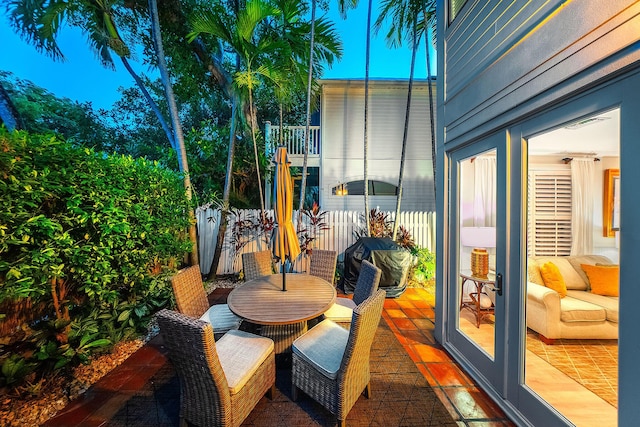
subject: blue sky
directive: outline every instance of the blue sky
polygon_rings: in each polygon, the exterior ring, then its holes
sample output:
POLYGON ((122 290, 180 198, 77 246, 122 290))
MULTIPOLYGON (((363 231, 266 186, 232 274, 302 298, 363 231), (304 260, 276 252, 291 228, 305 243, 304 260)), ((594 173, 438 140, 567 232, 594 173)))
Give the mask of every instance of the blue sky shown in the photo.
MULTIPOLYGON (((102 67, 89 49, 83 36, 79 31, 66 29, 60 33, 59 43, 66 58, 65 62, 55 62, 37 51, 14 34, 5 15, 0 18, 0 42, 3 47, 3 53, 0 57, 0 70, 10 71, 21 78, 29 80, 61 97, 65 97, 82 102, 90 101, 95 108, 109 108, 119 98, 118 87, 122 86, 127 87, 135 85, 133 80, 118 61, 116 72, 102 67)), ((326 71, 323 78, 364 78, 365 71, 366 11, 366 3, 362 2, 358 9, 350 11, 346 22, 341 19, 334 8, 329 13, 342 39, 344 51, 342 61, 326 71)), ((372 40, 371 53, 370 78, 409 78, 410 50, 406 48, 392 50, 387 47, 381 33, 372 40)), ((424 43, 420 45, 416 65, 416 78, 426 78, 424 43)), ((136 71, 152 75, 155 71, 132 60, 132 64, 136 71)), ((436 71, 435 55, 432 50, 432 74, 436 71)), ((372 21, 377 16, 375 10, 372 21)))

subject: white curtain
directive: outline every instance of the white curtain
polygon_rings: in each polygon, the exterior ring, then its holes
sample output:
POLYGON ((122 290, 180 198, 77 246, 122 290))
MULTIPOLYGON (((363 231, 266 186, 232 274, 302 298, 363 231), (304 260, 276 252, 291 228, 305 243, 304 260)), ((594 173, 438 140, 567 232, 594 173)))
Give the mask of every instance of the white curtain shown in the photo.
POLYGON ((497 184, 496 169, 496 156, 480 156, 474 159, 474 186, 475 195, 474 202, 474 226, 479 227, 496 227, 496 188, 497 184))
POLYGON ((594 183, 595 167, 593 159, 585 158, 574 158, 571 162, 572 190, 572 236, 571 255, 593 254, 593 235, 594 183))

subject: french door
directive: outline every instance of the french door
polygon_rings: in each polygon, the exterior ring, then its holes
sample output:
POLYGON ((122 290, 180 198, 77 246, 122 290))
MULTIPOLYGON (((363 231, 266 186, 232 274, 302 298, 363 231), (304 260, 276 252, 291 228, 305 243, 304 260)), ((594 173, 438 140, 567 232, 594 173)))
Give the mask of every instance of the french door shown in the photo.
POLYGON ((506 334, 505 301, 508 291, 505 280, 504 261, 507 213, 507 137, 506 133, 497 133, 474 144, 448 153, 449 176, 447 228, 450 232, 447 241, 448 260, 445 289, 447 310, 446 339, 445 345, 469 371, 474 371, 496 390, 503 392, 505 381, 505 340, 506 334))

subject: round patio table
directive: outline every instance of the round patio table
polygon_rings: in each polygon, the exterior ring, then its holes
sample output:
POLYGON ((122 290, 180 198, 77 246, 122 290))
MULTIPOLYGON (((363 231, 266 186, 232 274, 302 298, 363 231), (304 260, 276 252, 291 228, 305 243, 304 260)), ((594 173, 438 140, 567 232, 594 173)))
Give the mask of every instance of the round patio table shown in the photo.
POLYGON ((282 291, 282 274, 275 274, 248 281, 232 290, 228 297, 227 302, 231 311, 240 317, 254 323, 262 325, 286 325, 299 323, 318 317, 330 308, 335 301, 336 291, 332 284, 318 277, 305 274, 290 273, 286 275, 286 291, 282 291))

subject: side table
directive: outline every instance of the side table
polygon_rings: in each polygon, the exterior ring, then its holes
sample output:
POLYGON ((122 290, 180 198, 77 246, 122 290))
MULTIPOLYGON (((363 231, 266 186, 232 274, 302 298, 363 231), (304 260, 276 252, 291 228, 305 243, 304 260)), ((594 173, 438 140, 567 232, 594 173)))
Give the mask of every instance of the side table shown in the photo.
POLYGON ((487 286, 493 287, 495 284, 495 275, 490 273, 487 277, 481 277, 475 276, 469 271, 460 272, 461 283, 460 310, 467 308, 475 314, 477 328, 479 328, 481 320, 484 316, 495 313, 495 307, 493 302, 490 307, 482 307, 481 304, 480 298, 482 294, 488 296, 484 291, 484 287, 487 286), (474 282, 475 288, 475 292, 469 292, 470 301, 464 301, 464 284, 468 281, 474 282))

